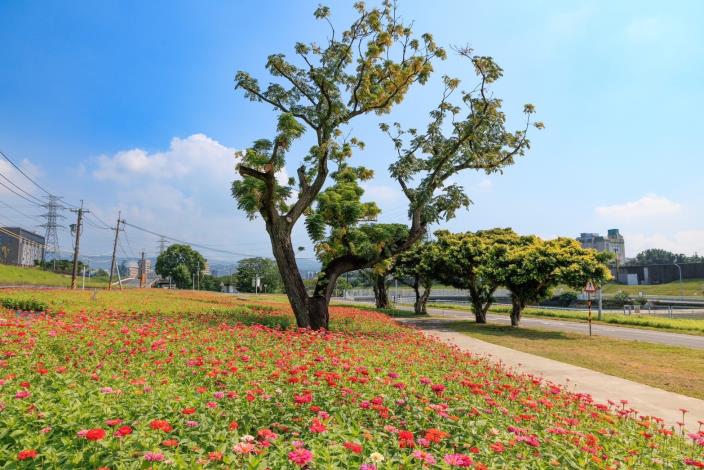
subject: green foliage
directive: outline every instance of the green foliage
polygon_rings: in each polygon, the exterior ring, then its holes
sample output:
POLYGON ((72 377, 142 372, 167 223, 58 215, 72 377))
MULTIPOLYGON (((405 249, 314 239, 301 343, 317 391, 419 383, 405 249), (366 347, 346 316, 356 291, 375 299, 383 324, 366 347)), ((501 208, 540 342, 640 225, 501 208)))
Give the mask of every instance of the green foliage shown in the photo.
POLYGON ((514 244, 509 249, 506 256, 496 266, 496 280, 510 290, 515 303, 523 307, 529 302, 537 302, 549 296, 550 290, 559 284, 563 284, 570 288, 582 289, 589 280, 599 286, 611 278, 610 272, 605 264, 609 256, 590 249, 583 249, 578 242, 569 238, 561 238, 545 241, 535 236, 521 236, 516 239, 514 244))
MULTIPOLYGON (((47 271, 51 271, 64 274, 71 274, 73 267, 73 261, 66 259, 58 259, 56 260, 48 260, 42 261, 36 259, 35 264, 42 269, 47 271)), ((81 273, 84 267, 87 269, 88 265, 79 260, 78 263, 78 272, 81 273)))
POLYGON ((432 264, 437 278, 442 282, 457 288, 469 290, 472 303, 473 310, 478 320, 482 321, 487 309, 492 305, 494 293, 499 286, 501 275, 500 270, 505 263, 505 258, 509 249, 518 239, 518 235, 509 228, 460 233, 451 233, 447 231, 436 231, 437 242, 434 247, 432 264))
POLYGON ((647 249, 637 254, 635 258, 629 264, 638 265, 661 264, 686 263, 700 263, 704 262, 704 257, 694 254, 693 256, 689 256, 682 254, 678 254, 662 249, 647 249))
POLYGON ((281 292, 282 281, 275 262, 268 258, 256 257, 240 260, 234 275, 234 280, 237 290, 241 292, 254 292, 255 289, 252 284, 253 279, 258 275, 260 277, 262 288, 266 285, 266 292, 281 292))
POLYGON ((193 281, 193 275, 203 277, 203 272, 206 266, 206 260, 200 253, 194 250, 189 245, 173 244, 168 247, 164 252, 157 257, 155 272, 163 278, 171 277, 174 284, 179 288, 188 288, 192 287, 193 281))
POLYGON ((5 308, 10 310, 33 311, 42 312, 47 310, 48 306, 45 302, 29 298, 2 297, 0 300, 0 305, 5 308))

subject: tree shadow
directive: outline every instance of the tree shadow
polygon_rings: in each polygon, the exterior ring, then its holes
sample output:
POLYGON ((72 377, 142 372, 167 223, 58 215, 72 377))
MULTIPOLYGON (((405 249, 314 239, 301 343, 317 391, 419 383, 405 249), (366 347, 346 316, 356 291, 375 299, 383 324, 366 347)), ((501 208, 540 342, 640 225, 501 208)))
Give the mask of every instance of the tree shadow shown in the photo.
POLYGON ((531 340, 561 340, 574 339, 571 335, 565 332, 535 329, 498 324, 479 324, 473 321, 433 319, 406 323, 422 328, 429 328, 440 331, 446 332, 469 333, 479 333, 483 335, 498 337, 510 337, 531 340))

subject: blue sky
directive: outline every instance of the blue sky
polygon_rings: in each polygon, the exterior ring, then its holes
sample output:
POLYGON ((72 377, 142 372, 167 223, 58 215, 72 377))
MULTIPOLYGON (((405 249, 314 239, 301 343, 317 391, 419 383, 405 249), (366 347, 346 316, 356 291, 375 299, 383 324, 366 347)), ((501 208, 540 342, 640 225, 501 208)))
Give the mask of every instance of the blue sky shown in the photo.
MULTIPOLYGON (((249 102, 233 89, 233 75, 243 69, 263 79, 266 55, 277 52, 291 53, 295 41, 324 40, 328 30, 311 16, 318 1, 276 2, 137 2, 0 2, 0 41, 4 68, 0 78, 0 148, 45 186, 74 204, 81 198, 100 219, 114 220, 119 209, 129 222, 177 237, 248 254, 271 253, 261 222, 252 222, 236 210, 229 193, 229 182, 235 177, 233 153, 259 138, 271 136, 273 114, 266 106, 249 102)), ((453 231, 503 226, 548 237, 621 228, 630 257, 643 248, 660 247, 682 252, 704 252, 704 198, 701 186, 704 164, 700 141, 704 98, 704 4, 695 0, 675 2, 487 2, 465 1, 400 1, 401 16, 413 20, 416 32, 431 31, 440 45, 471 45, 478 54, 493 56, 506 72, 494 93, 503 98, 511 126, 520 125, 522 103, 532 102, 547 129, 532 134, 532 150, 502 175, 463 174, 458 178, 475 204, 446 226, 453 231)), ((355 160, 376 170, 379 177, 367 186, 367 195, 382 205, 385 221, 403 220, 403 200, 393 182, 384 176, 391 157, 390 143, 375 130, 380 118, 372 117, 354 124, 353 130, 368 146, 355 160)), ((469 88, 476 82, 466 62, 451 55, 428 85, 415 89, 393 114, 380 119, 420 126, 440 93, 438 79, 443 73, 460 77, 469 88)), ((2 190, 0 200, 17 211, 0 205, 0 224, 37 224, 40 210, 2 190)), ((88 226, 81 244, 87 254, 104 254, 110 252, 110 232, 88 226)), ((156 250, 156 238, 128 229, 128 251, 156 250)), ((331 2, 335 24, 346 25, 352 18, 351 2, 331 2)), ((312 253, 303 231, 297 230, 294 241, 312 253)), ((0 172, 22 182, 6 165, 0 164, 0 172)), ((301 157, 292 154, 289 174, 301 157)), ((68 231, 62 232, 62 246, 69 246, 68 231)))

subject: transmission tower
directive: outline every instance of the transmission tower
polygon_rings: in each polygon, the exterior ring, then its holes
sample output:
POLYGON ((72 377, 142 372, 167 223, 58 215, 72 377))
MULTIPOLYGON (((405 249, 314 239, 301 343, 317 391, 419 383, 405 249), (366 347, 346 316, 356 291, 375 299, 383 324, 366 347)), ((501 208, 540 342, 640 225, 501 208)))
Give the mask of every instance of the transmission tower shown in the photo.
POLYGON ((42 262, 46 261, 46 251, 53 253, 53 259, 60 257, 60 250, 58 236, 58 228, 61 227, 58 222, 58 220, 65 217, 57 212, 64 207, 61 203, 61 197, 50 195, 47 197, 48 201, 41 206, 48 211, 40 216, 47 221, 39 226, 45 228, 45 249, 42 255, 42 262))
POLYGON ((161 236, 159 240, 159 246, 158 244, 159 254, 162 254, 166 249, 166 247, 167 241, 165 237, 161 236))

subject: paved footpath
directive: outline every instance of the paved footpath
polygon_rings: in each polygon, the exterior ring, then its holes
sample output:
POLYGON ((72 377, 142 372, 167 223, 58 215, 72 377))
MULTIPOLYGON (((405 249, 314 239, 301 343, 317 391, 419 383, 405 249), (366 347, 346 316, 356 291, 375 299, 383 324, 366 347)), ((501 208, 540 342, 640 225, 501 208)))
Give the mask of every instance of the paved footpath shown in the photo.
POLYGON ((688 431, 696 431, 699 427, 698 420, 704 420, 704 400, 696 399, 617 377, 493 344, 456 332, 448 324, 453 320, 413 319, 400 319, 402 323, 417 327, 430 336, 434 336, 475 354, 484 355, 513 369, 547 379, 553 383, 566 385, 571 391, 590 394, 596 402, 605 403, 610 399, 618 404, 620 399, 628 400, 628 406, 638 411, 640 415, 647 415, 662 418, 670 425, 678 429, 676 422, 682 420, 682 408, 689 410, 685 417, 685 426, 688 431))

